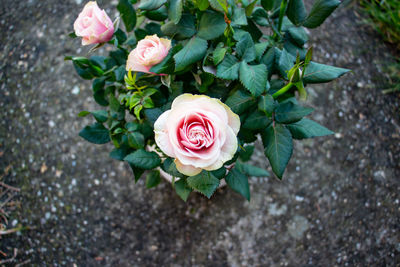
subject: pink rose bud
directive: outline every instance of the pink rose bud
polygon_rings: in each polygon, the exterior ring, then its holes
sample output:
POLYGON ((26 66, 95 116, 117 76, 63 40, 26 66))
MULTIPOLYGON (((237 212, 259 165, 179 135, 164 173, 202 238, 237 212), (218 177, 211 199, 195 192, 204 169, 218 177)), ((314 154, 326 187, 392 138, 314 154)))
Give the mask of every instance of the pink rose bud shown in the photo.
POLYGON ((238 144, 236 136, 240 128, 240 121, 239 116, 232 112, 229 107, 217 99, 202 95, 183 94, 177 97, 172 104, 171 109, 161 114, 154 125, 155 140, 158 146, 164 153, 170 157, 175 158, 175 163, 178 170, 185 175, 192 176, 196 175, 203 170, 211 171, 221 168, 225 162, 232 159, 237 150, 238 144))
POLYGON ((127 62, 126 66, 126 70, 148 73, 151 67, 159 63, 167 56, 169 51, 171 47, 171 41, 164 38, 159 38, 156 34, 151 36, 147 36, 143 39, 139 41, 135 49, 130 52, 127 62))
POLYGON ((89 45, 93 44, 104 43, 110 40, 114 33, 114 28, 113 23, 104 10, 100 9, 95 1, 91 1, 86 4, 84 8, 74 23, 74 30, 76 35, 82 37, 82 45, 89 45))

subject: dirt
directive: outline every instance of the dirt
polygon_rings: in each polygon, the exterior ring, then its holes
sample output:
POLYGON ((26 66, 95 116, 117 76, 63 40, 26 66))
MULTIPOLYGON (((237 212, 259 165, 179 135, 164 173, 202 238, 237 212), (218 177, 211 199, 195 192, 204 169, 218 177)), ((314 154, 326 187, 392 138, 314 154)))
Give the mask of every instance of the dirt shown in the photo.
MULTIPOLYGON (((317 30, 312 30, 311 41, 317 61, 354 70, 334 83, 309 86, 308 105, 316 109, 312 118, 335 131, 335 135, 296 143, 293 157, 282 181, 275 178, 250 179, 252 198, 249 202, 227 188, 220 189, 210 200, 193 193, 186 204, 181 201, 166 181, 154 189, 146 190, 142 180, 135 184, 128 166, 107 157, 112 145, 95 146, 81 139, 77 133, 92 119, 76 117, 79 111, 98 109, 91 96, 90 83, 79 79, 69 62, 62 61, 65 55, 85 54, 87 50, 81 48, 79 41, 67 38, 74 20, 84 3, 79 0, 30 0, 24 1, 2 0, 0 4, 0 108, 0 170, 6 183, 22 189, 14 199, 17 204, 9 215, 10 228, 22 226, 30 229, 1 237, 0 250, 10 258, 16 247, 17 253, 10 266, 20 263, 37 266, 395 266, 400 263, 400 147, 399 94, 381 94, 388 81, 384 65, 394 61, 389 49, 369 27, 362 23, 356 6, 342 7, 317 30)), ((113 18, 116 14, 116 1, 99 1, 113 18)), ((259 149, 253 159, 261 167, 270 167, 259 149)))

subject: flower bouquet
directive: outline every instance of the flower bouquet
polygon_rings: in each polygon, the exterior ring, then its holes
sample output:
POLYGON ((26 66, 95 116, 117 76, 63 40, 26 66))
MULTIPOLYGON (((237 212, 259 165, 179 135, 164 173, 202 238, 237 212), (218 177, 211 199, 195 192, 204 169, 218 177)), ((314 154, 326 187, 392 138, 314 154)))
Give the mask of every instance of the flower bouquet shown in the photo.
POLYGON ((317 28, 340 5, 339 0, 316 0, 308 13, 302 0, 145 0, 138 3, 134 0, 119 0, 117 8, 121 16, 113 20, 94 2, 88 2, 74 24, 74 32, 71 37, 82 37, 82 45, 93 45, 90 54, 103 45, 113 46, 108 56, 69 57, 81 78, 92 80, 93 98, 103 109, 92 111, 82 111, 79 116, 92 115, 96 122, 83 128, 78 134, 91 143, 98 144, 113 143, 115 147, 110 153, 111 158, 127 162, 133 170, 134 178, 137 182, 146 171, 146 187, 151 188, 160 182, 160 171, 172 176, 172 184, 179 196, 186 201, 190 193, 194 190, 210 198, 224 179, 228 186, 250 200, 248 176, 267 177, 267 170, 249 164, 257 137, 261 137, 265 154, 275 175, 281 179, 292 153, 294 140, 333 134, 330 130, 305 117, 314 110, 302 105, 300 100, 306 99, 307 92, 305 88, 307 84, 328 82, 350 71, 312 61, 312 48, 305 49, 308 38, 307 28, 317 28))

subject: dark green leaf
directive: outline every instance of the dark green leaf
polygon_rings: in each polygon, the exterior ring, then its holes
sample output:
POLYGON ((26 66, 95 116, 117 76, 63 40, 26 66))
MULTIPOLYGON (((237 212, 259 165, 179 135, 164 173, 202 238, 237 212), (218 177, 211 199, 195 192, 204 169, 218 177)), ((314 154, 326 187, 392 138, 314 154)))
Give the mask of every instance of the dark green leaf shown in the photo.
POLYGON ((176 192, 181 199, 186 202, 188 198, 188 197, 193 190, 187 183, 186 179, 185 179, 182 178, 175 182, 175 188, 176 192))
POLYGON ((144 146, 144 137, 141 133, 137 132, 130 132, 132 133, 127 133, 128 138, 128 142, 129 146, 135 149, 143 148, 144 146))
POLYGON ((146 188, 148 188, 148 189, 156 186, 161 182, 160 173, 158 170, 154 170, 150 172, 149 172, 146 177, 146 188))
POLYGON ((273 171, 277 177, 281 179, 292 154, 293 148, 292 137, 289 130, 280 124, 272 124, 266 129, 262 135, 262 138, 265 149, 264 152, 268 159, 271 165, 273 171))
POLYGON ((128 165, 130 166, 132 170, 134 175, 135 183, 140 179, 145 170, 141 168, 135 167, 134 165, 130 164, 128 165))
POLYGON ((161 109, 157 108, 154 108, 150 109, 145 109, 144 114, 145 112, 145 115, 151 124, 153 125, 154 123, 162 113, 163 113, 161 109))
POLYGON ((295 104, 291 102, 284 102, 286 103, 282 103, 276 108, 275 113, 275 118, 278 122, 283 123, 292 123, 300 120, 305 116, 310 114, 313 110, 312 108, 304 107, 295 104))
POLYGON ((215 177, 221 180, 221 179, 225 177, 226 172, 226 168, 224 166, 216 170, 210 172, 215 176, 215 177))
POLYGON ((255 6, 257 4, 258 0, 254 0, 253 2, 246 6, 245 11, 246 16, 250 17, 251 16, 255 6))
POLYGON ((263 42, 255 44, 255 48, 256 60, 259 61, 260 61, 260 60, 268 46, 268 42, 263 42))
POLYGON ((349 69, 340 68, 332 66, 316 63, 311 61, 309 65, 307 67, 304 74, 304 82, 309 83, 323 83, 328 82, 341 76, 350 71, 349 69))
POLYGON ((225 104, 229 106, 234 113, 239 114, 243 113, 245 111, 254 104, 254 101, 251 95, 246 92, 242 90, 237 90, 235 93, 228 97, 228 98, 225 103, 225 104))
POLYGON ((238 161, 236 164, 238 169, 243 173, 249 176, 262 177, 269 177, 269 172, 266 170, 262 168, 257 167, 249 164, 243 163, 242 163, 238 161))
POLYGON ((234 167, 228 174, 225 178, 226 181, 229 187, 236 192, 240 194, 244 197, 249 201, 250 201, 250 191, 248 181, 248 177, 239 171, 237 167, 234 167))
POLYGON ((128 155, 123 159, 137 168, 148 169, 152 169, 160 165, 161 161, 157 154, 158 153, 145 151, 144 149, 140 149, 128 155))
POLYGON ((194 37, 184 46, 182 50, 181 50, 176 54, 172 57, 175 59, 175 69, 176 71, 180 71, 184 69, 191 64, 195 63, 203 58, 207 50, 207 41, 198 37, 194 37))
POLYGON ((256 57, 256 52, 253 40, 250 34, 246 32, 247 33, 242 34, 236 45, 236 52, 239 58, 240 58, 246 62, 250 62, 254 60, 256 57))
POLYGON ((233 10, 232 26, 233 25, 239 25, 237 26, 243 25, 247 25, 247 19, 244 8, 236 7, 233 10))
POLYGON ((119 0, 119 2, 117 6, 118 11, 121 13, 122 19, 125 25, 127 31, 129 32, 133 30, 136 24, 136 13, 131 3, 127 0, 119 0))
POLYGON ((238 78, 239 68, 239 64, 235 56, 228 54, 227 54, 224 59, 217 67, 217 71, 216 76, 223 79, 230 80, 234 80, 238 78))
POLYGON ((341 2, 338 0, 316 0, 313 5, 312 8, 303 25, 308 28, 315 28, 322 24, 329 15, 339 6, 341 2))
POLYGON ((178 40, 186 39, 192 37, 196 32, 195 24, 195 20, 193 16, 189 14, 183 14, 178 24, 176 24, 172 21, 169 22, 161 26, 161 30, 163 34, 168 36, 173 37, 178 40))
POLYGON ((91 113, 96 120, 101 123, 106 122, 108 118, 108 114, 106 110, 98 110, 96 111, 92 111, 91 113))
POLYGON ((198 37, 208 40, 214 39, 218 37, 223 34, 226 27, 227 26, 225 22, 224 17, 223 15, 214 11, 207 11, 205 12, 204 12, 200 20, 199 24, 198 37))
POLYGON ((274 110, 276 105, 274 100, 272 96, 268 94, 266 95, 262 95, 259 100, 258 105, 258 110, 265 112, 267 115, 271 116, 271 115, 274 110))
POLYGON ((218 65, 224 58, 227 51, 227 48, 223 47, 224 44, 223 43, 219 43, 216 48, 213 52, 213 61, 214 65, 218 65))
POLYGON ((120 148, 116 148, 112 150, 109 154, 110 157, 117 160, 123 161, 123 159, 128 153, 129 149, 125 146, 121 146, 120 148))
POLYGON ((240 80, 243 85, 256 97, 260 95, 265 91, 268 75, 266 66, 263 64, 253 65, 249 65, 243 61, 240 64, 240 80))
POLYGON ((220 180, 213 175, 212 174, 212 173, 206 171, 202 171, 201 173, 195 176, 188 177, 187 180, 188 185, 195 190, 201 193, 207 197, 210 198, 217 188, 219 186, 220 180))
POLYGON ((152 10, 157 9, 167 2, 167 0, 142 0, 144 1, 140 1, 138 8, 144 10, 152 10))
POLYGON ((255 130, 266 128, 271 122, 271 121, 266 115, 266 114, 257 110, 249 115, 245 121, 242 127, 246 129, 255 130))
POLYGON ((299 121, 295 123, 290 124, 286 126, 290 131, 294 139, 300 139, 311 138, 315 137, 329 135, 335 133, 322 126, 316 122, 308 119, 304 118, 299 121))
POLYGON ((306 19, 307 13, 303 0, 290 0, 288 4, 287 10, 286 12, 287 16, 291 21, 293 24, 298 25, 300 24, 306 19))
POLYGON ((95 123, 84 128, 79 132, 79 136, 92 143, 97 144, 103 144, 107 143, 111 140, 109 134, 109 130, 99 123, 95 123))
POLYGON ((292 55, 287 52, 286 49, 283 49, 281 54, 280 55, 278 67, 282 76, 287 79, 287 72, 293 67, 295 59, 292 55))
POLYGON ((168 16, 170 21, 173 21, 177 25, 180 20, 182 15, 183 5, 182 0, 170 0, 169 3, 168 16))
POLYGON ((274 6, 274 2, 276 1, 272 0, 261 0, 261 4, 264 9, 268 11, 271 10, 274 6))
POLYGON ((239 155, 240 159, 244 162, 249 161, 254 151, 254 145, 247 145, 243 147, 244 148, 240 150, 239 155))
POLYGON ((288 31, 292 38, 298 45, 303 46, 308 40, 308 36, 304 28, 302 27, 290 27, 288 31))
POLYGON ((164 5, 159 8, 155 10, 147 11, 146 10, 145 15, 148 19, 156 21, 163 21, 168 18, 168 14, 167 9, 164 5))
POLYGON ((162 165, 162 169, 167 173, 174 177, 177 177, 182 178, 186 177, 186 176, 179 172, 176 167, 176 164, 175 164, 173 159, 171 158, 167 158, 163 163, 162 165))

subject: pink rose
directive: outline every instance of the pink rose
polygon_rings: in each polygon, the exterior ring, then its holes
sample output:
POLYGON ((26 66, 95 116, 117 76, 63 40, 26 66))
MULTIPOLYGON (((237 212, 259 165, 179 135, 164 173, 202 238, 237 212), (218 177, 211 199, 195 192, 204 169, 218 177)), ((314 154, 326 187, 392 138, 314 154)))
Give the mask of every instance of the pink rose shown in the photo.
POLYGON ((192 176, 196 175, 204 169, 209 171, 219 169, 227 161, 232 159, 237 150, 238 144, 236 136, 240 128, 240 121, 239 116, 232 112, 229 107, 217 99, 202 95, 183 94, 177 97, 173 102, 170 110, 163 113, 154 124, 155 140, 158 146, 164 153, 170 157, 175 158, 175 163, 178 170, 185 175, 192 176))
POLYGON ((114 33, 114 28, 113 23, 104 10, 100 9, 95 1, 91 1, 86 4, 84 8, 74 23, 74 30, 76 35, 82 37, 82 45, 88 45, 102 43, 109 41, 112 37, 114 33))
POLYGON ((167 55, 171 47, 171 41, 164 38, 159 38, 156 34, 151 36, 147 36, 143 39, 139 41, 135 49, 131 51, 128 57, 126 68, 126 70, 137 71, 139 72, 150 73, 149 71, 151 67, 161 62, 167 55))

